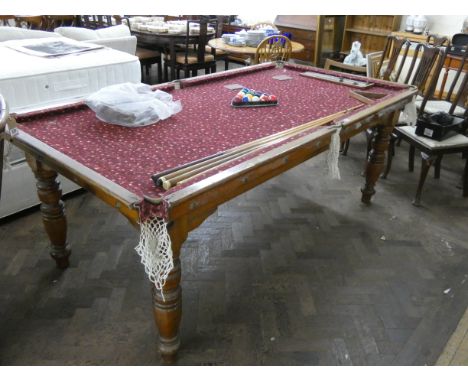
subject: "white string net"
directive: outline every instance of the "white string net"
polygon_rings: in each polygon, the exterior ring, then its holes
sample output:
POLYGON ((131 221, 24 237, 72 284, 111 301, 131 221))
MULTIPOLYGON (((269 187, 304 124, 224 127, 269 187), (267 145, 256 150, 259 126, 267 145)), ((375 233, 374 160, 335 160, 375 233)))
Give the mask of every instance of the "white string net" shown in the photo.
POLYGON ((338 164, 340 147, 340 128, 337 128, 333 134, 332 134, 328 153, 327 154, 327 159, 329 174, 332 179, 340 179, 340 172, 338 164))
POLYGON ((140 239, 139 243, 135 249, 141 258, 141 261, 149 278, 154 284, 157 289, 161 291, 169 274, 173 267, 173 256, 170 238, 165 221, 160 218, 149 218, 140 223, 140 239))

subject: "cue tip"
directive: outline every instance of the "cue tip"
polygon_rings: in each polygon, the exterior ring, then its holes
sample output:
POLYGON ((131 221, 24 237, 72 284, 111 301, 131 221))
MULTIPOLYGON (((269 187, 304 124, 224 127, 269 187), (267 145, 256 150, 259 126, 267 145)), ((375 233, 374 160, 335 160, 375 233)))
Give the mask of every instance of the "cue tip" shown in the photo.
POLYGON ((168 180, 167 180, 163 177, 160 178, 160 179, 162 186, 164 189, 165 190, 169 190, 172 186, 171 182, 168 180))

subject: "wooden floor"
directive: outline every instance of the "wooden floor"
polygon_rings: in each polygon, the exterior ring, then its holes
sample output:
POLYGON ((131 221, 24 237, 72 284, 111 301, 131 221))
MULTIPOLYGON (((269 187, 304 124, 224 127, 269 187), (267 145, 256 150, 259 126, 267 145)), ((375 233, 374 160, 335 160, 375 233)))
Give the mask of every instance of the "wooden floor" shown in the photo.
MULTIPOLYGON (((399 148, 389 180, 380 180, 372 207, 360 204, 364 138, 352 139, 349 155, 340 159, 342 181, 327 178, 324 155, 317 157, 223 206, 199 228, 191 233, 182 250, 183 282, 183 313, 179 365, 416 365, 435 364, 468 306, 468 198, 463 199, 457 185, 463 166, 460 156, 444 157, 441 180, 428 179, 421 209, 410 205, 418 176, 406 171, 407 145, 399 148)), ((66 200, 72 251, 71 267, 63 272, 56 270, 47 252, 47 243, 38 209, 0 224, 0 365, 158 365, 157 336, 152 317, 149 283, 134 248, 138 241, 137 232, 115 211, 88 193, 82 193, 66 200)))

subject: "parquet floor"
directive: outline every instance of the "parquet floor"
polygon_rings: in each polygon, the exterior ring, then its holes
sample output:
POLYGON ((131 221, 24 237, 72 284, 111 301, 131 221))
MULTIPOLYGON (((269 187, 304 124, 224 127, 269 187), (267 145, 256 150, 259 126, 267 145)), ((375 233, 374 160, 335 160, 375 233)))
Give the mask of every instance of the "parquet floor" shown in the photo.
MULTIPOLYGON (((468 305, 468 201, 456 187, 464 162, 457 156, 444 158, 441 180, 428 178, 421 208, 412 207, 411 200, 416 186, 419 162, 413 175, 406 170, 407 146, 399 147, 389 179, 379 182, 373 205, 368 208, 360 203, 361 172, 364 148, 364 137, 356 137, 352 142, 348 156, 340 159, 342 181, 327 178, 324 155, 315 158, 220 207, 218 211, 189 235, 182 252, 183 313, 179 365, 434 365, 468 305)), ((81 193, 66 200, 72 256, 70 268, 63 272, 56 270, 47 253, 47 242, 38 210, 0 223, 0 365, 158 365, 157 336, 152 317, 149 283, 134 248, 138 240, 137 232, 115 211, 88 193, 81 193)))

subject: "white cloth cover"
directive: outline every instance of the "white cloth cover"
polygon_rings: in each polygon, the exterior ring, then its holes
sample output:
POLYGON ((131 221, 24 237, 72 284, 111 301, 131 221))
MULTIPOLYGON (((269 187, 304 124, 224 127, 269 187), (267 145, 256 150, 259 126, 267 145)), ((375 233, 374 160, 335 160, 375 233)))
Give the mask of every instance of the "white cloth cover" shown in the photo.
POLYGON ((88 106, 96 113, 96 117, 105 122, 127 127, 135 127, 144 126, 166 119, 182 110, 182 106, 180 101, 173 101, 171 94, 159 90, 153 91, 151 86, 144 84, 124 83, 106 87, 90 95, 85 101, 88 106))
POLYGON ((339 162, 340 138, 340 134, 341 128, 337 128, 331 137, 329 149, 327 156, 327 161, 329 172, 330 177, 337 180, 341 179, 338 162, 339 162))

